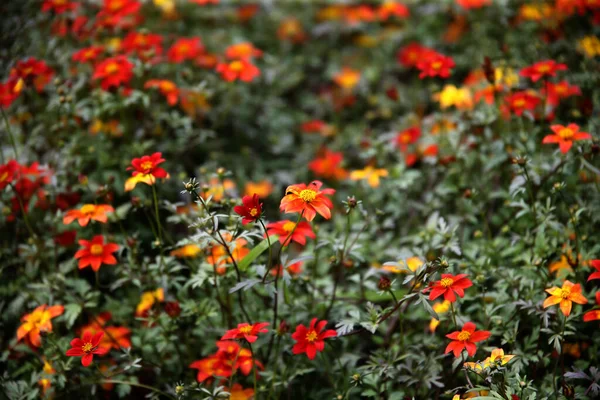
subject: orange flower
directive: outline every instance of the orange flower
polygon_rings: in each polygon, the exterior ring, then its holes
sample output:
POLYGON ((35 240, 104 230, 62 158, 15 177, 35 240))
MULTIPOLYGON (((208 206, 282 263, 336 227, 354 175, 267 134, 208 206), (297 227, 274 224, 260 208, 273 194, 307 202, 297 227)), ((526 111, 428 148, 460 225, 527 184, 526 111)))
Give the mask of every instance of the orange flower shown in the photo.
POLYGON ((282 277, 285 269, 291 277, 299 274, 303 271, 302 265, 303 267, 303 263, 302 261, 298 261, 285 267, 284 269, 282 265, 280 265, 275 267, 270 270, 270 275, 275 276, 279 275, 279 277, 282 277))
POLYGON ((244 59, 239 60, 235 60, 228 63, 219 63, 216 68, 216 71, 221 74, 221 76, 225 81, 231 82, 239 79, 240 80, 246 82, 251 82, 260 75, 260 71, 255 65, 244 59))
POLYGON ((168 104, 172 106, 178 103, 179 96, 179 90, 175 84, 175 83, 169 80, 162 80, 164 79, 154 80, 154 79, 146 82, 143 88, 158 88, 162 95, 166 97, 168 104))
POLYGON ((225 56, 229 59, 245 60, 248 61, 252 58, 262 56, 263 52, 255 47, 249 42, 243 42, 228 46, 225 51, 225 56))
POLYGON ((277 31, 277 35, 280 40, 285 40, 289 41, 293 43, 301 43, 306 39, 306 35, 303 28, 301 23, 298 19, 294 18, 286 18, 280 23, 277 31))
POLYGON ((560 309, 565 316, 569 316, 572 308, 572 303, 574 302, 578 304, 587 304, 587 299, 582 294, 581 284, 574 284, 566 279, 563 284, 562 288, 554 287, 546 290, 551 296, 546 299, 543 304, 543 308, 547 308, 560 303, 560 309))
POLYGON ((116 258, 111 254, 115 252, 120 248, 116 243, 104 243, 104 237, 101 235, 96 235, 90 241, 86 240, 79 240, 79 244, 84 248, 76 252, 74 257, 79 260, 78 266, 79 270, 89 266, 95 271, 98 271, 102 264, 111 265, 115 265, 117 262, 116 258))
POLYGON ((251 351, 242 347, 234 341, 226 340, 228 341, 218 341, 216 344, 218 348, 217 352, 203 359, 193 362, 189 367, 194 369, 198 369, 197 378, 198 382, 203 382, 216 377, 221 378, 227 378, 233 374, 231 372, 239 370, 245 375, 249 375, 254 365, 262 369, 262 364, 258 361, 253 359, 251 351))
POLYGON ((333 78, 333 81, 339 86, 345 90, 350 90, 354 88, 359 82, 361 78, 361 72, 344 66, 341 71, 336 74, 333 78))
POLYGON ((324 148, 320 153, 320 155, 308 164, 309 169, 317 176, 320 177, 334 179, 344 179, 347 175, 347 171, 339 165, 343 162, 343 153, 339 152, 334 152, 326 148, 324 148))
POLYGON ((367 180, 368 184, 372 187, 378 187, 380 183, 380 177, 388 177, 388 171, 385 169, 378 169, 368 164, 364 169, 360 170, 356 170, 352 171, 350 175, 350 179, 354 181, 359 180, 367 180))
POLYGON ((312 221, 316 215, 318 213, 326 219, 331 219, 331 211, 333 204, 329 198, 324 195, 331 195, 335 193, 334 189, 328 189, 320 190, 323 183, 319 181, 312 181, 309 185, 303 184, 299 184, 288 186, 286 190, 286 194, 281 201, 280 208, 284 213, 296 213, 301 212, 307 221, 312 221))
POLYGON ((266 180, 256 182, 248 182, 245 184, 244 193, 246 195, 254 194, 254 193, 258 194, 260 198, 266 198, 272 193, 273 189, 273 184, 266 180))
POLYGON ((276 222, 270 223, 266 226, 268 235, 279 235, 279 243, 283 244, 293 230, 293 233, 288 241, 288 243, 293 241, 301 245, 306 245, 306 238, 314 239, 316 236, 310 224, 304 221, 300 221, 296 226, 295 222, 288 220, 283 220, 276 222))
POLYGON ((558 143, 560 150, 563 154, 567 153, 572 146, 574 141, 587 140, 592 138, 590 134, 586 132, 579 132, 579 126, 572 123, 567 126, 559 125, 551 125, 551 130, 555 133, 544 137, 542 143, 547 144, 553 144, 558 143))
POLYGON ((200 247, 198 245, 192 244, 188 244, 176 249, 171 251, 169 255, 179 258, 195 258, 202 251, 200 247))
POLYGON ((233 261, 239 261, 243 259, 250 251, 246 246, 248 242, 242 238, 237 238, 234 242, 231 233, 224 233, 223 237, 233 257, 233 260, 232 259, 227 251, 222 244, 216 244, 210 247, 209 251, 209 255, 207 258, 207 262, 216 267, 217 273, 224 274, 226 270, 225 267, 226 264, 233 264, 233 261))
MULTIPOLYGON (((585 313, 583 317, 584 322, 588 322, 598 320, 600 320, 600 309, 595 309, 597 310, 592 310, 585 313)), ((598 292, 595 294, 596 304, 600 306, 600 291, 598 292)))
POLYGON ((81 63, 94 62, 104 51, 103 46, 92 46, 90 47, 84 48, 76 52, 72 56, 72 60, 81 63))
POLYGON ((170 62, 176 63, 180 63, 187 60, 191 60, 195 59, 198 55, 204 51, 204 47, 200 39, 196 37, 194 38, 181 38, 176 41, 170 48, 167 53, 167 56, 170 62))
POLYGON ((235 383, 228 391, 229 391, 230 395, 228 399, 231 400, 247 400, 254 399, 254 390, 250 388, 246 389, 243 388, 239 383, 235 383))
POLYGON ((63 314, 65 308, 61 305, 50 306, 44 305, 40 305, 30 313, 21 318, 22 325, 17 329, 17 340, 21 341, 24 337, 28 343, 35 347, 41 347, 41 341, 40 332, 52 332, 52 328, 51 319, 63 314))
POLYGON ((131 166, 126 169, 129 170, 134 170, 131 177, 125 183, 125 191, 130 191, 134 189, 137 184, 141 182, 152 186, 156 181, 157 178, 169 178, 169 174, 162 168, 157 166, 165 161, 162 157, 162 153, 156 152, 149 156, 145 155, 140 158, 134 158, 131 163, 131 166))
POLYGON ((393 16, 401 19, 409 17, 410 12, 407 6, 401 3, 395 1, 387 0, 379 7, 377 12, 380 20, 386 20, 393 16))
POLYGON ((267 322, 261 322, 252 324, 246 323, 242 323, 238 324, 237 328, 232 329, 227 331, 220 340, 227 340, 244 339, 250 343, 254 343, 258 338, 258 333, 267 333, 268 329, 265 328, 271 323, 267 322))
POLYGON ((598 271, 591 273, 587 280, 587 281, 600 279, 600 259, 589 260, 589 265, 596 269, 598 271))
POLYGON ((107 223, 107 217, 106 213, 110 212, 114 212, 114 208, 112 206, 104 204, 99 205, 91 204, 86 204, 79 209, 68 210, 63 218, 63 224, 69 224, 77 219, 79 224, 83 227, 87 225, 91 220, 97 221, 103 223, 107 223))

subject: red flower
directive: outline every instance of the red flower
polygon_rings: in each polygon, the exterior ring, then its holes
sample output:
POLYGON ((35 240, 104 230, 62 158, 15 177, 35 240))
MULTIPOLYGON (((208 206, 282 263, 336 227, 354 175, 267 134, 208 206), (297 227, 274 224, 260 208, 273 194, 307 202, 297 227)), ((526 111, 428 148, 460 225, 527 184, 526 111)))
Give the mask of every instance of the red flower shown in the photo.
POLYGON ((540 98, 528 91, 520 91, 507 96, 504 99, 510 111, 517 116, 521 116, 523 112, 528 111, 533 112, 537 106, 540 102, 540 98))
POLYGON ((490 5, 490 0, 456 0, 456 3, 462 7, 466 9, 474 9, 481 8, 486 5, 490 5))
POLYGON ((542 88, 542 94, 547 97, 549 104, 553 106, 557 106, 561 100, 565 99, 572 96, 581 96, 581 90, 579 86, 575 85, 570 85, 567 81, 563 80, 563 81, 557 83, 547 82, 544 88, 542 88))
POLYGON ((42 11, 47 12, 51 11, 56 14, 60 14, 77 9, 80 3, 75 3, 68 0, 44 0, 42 7, 42 11))
POLYGON ((238 324, 237 328, 229 330, 224 334, 221 340, 225 340, 244 339, 250 343, 254 343, 258 337, 258 333, 265 333, 269 330, 264 328, 270 324, 267 321, 262 323, 255 323, 251 325, 247 323, 242 323, 238 324))
POLYGON ((304 217, 307 221, 312 221, 316 215, 318 213, 326 219, 331 219, 331 211, 333 204, 329 198, 324 195, 331 195, 335 193, 335 189, 325 189, 321 191, 322 182, 315 180, 308 185, 304 184, 298 184, 289 186, 286 190, 286 194, 281 201, 279 209, 286 213, 297 213, 302 212, 304 217))
POLYGON ((21 78, 26 85, 33 84, 38 92, 41 92, 50 81, 55 71, 47 65, 43 60, 38 60, 32 57, 27 59, 18 61, 14 68, 10 71, 10 77, 15 78, 21 78))
POLYGON ((79 50, 72 55, 72 60, 82 63, 93 62, 103 53, 104 49, 102 46, 92 46, 79 50))
POLYGON ((443 78, 447 78, 451 75, 451 70, 456 65, 452 58, 436 52, 435 52, 423 58, 417 62, 416 67, 421 71, 418 78, 422 79, 426 77, 433 77, 438 76, 443 78))
POLYGON ((416 126, 404 130, 398 133, 395 139, 396 144, 400 149, 401 151, 406 152, 408 145, 416 143, 421 135, 421 131, 420 127, 416 126))
POLYGON ((491 334, 489 331, 475 331, 476 327, 474 323, 468 322, 463 325, 462 331, 456 331, 446 335, 447 338, 452 339, 452 342, 446 347, 445 354, 446 354, 452 351, 455 357, 459 357, 463 349, 467 350, 468 355, 472 357, 477 351, 475 343, 488 339, 491 334))
POLYGON ((572 123, 567 126, 559 125, 551 125, 551 130, 555 133, 544 137, 542 143, 547 144, 559 144, 560 151, 564 154, 567 153, 572 146, 574 141, 587 140, 592 138, 590 134, 586 132, 579 132, 579 126, 572 123))
POLYGON ((407 6, 401 3, 395 1, 387 0, 380 6, 377 12, 380 20, 386 20, 393 16, 400 18, 406 18, 410 16, 410 12, 407 6))
POLYGON ((306 245, 306 238, 316 239, 316 235, 313 231, 311 226, 308 222, 300 221, 297 226, 295 222, 288 220, 282 220, 274 223, 270 223, 266 226, 268 235, 279 235, 279 242, 283 244, 289 234, 293 231, 288 243, 292 241, 302 245, 306 245), (296 227, 294 231, 294 226, 296 227))
POLYGON ((255 193, 251 196, 247 195, 242 198, 243 205, 239 205, 234 207, 234 212, 243 217, 242 220, 242 224, 246 224, 251 222, 256 221, 261 218, 262 212, 262 204, 260 201, 258 194, 255 193))
POLYGON ((219 63, 216 68, 216 71, 221 74, 221 77, 225 80, 229 82, 234 81, 238 79, 245 82, 249 82, 253 81, 256 77, 260 76, 260 70, 254 65, 248 61, 243 59, 239 60, 232 61, 228 63, 219 63))
POLYGON ((422 59, 427 57, 436 52, 432 49, 415 42, 413 42, 405 46, 399 50, 396 57, 399 63, 407 67, 416 67, 418 62, 422 59))
POLYGON ((317 318, 313 318, 308 329, 302 324, 297 326, 295 331, 291 336, 297 343, 294 345, 292 350, 293 354, 299 354, 306 353, 309 359, 313 360, 315 358, 317 351, 322 352, 325 344, 324 339, 337 336, 337 332, 334 330, 323 330, 327 324, 327 320, 323 320, 317 323, 317 318))
POLYGON ((172 106, 178 103, 179 97, 180 92, 176 85, 172 81, 168 80, 157 80, 153 79, 145 82, 144 88, 158 88, 162 95, 167 99, 167 103, 172 106))
POLYGON ((535 82, 539 80, 544 77, 551 77, 556 76, 556 71, 562 71, 567 70, 567 65, 559 63, 553 60, 544 60, 522 69, 520 72, 521 76, 528 78, 535 82))
POLYGON ((452 302, 456 301, 455 292, 460 298, 464 297, 464 289, 468 288, 472 286, 472 281, 466 278, 467 274, 461 274, 454 276, 451 274, 442 274, 442 279, 434 283, 429 298, 430 300, 434 300, 442 295, 443 295, 445 300, 452 302))
POLYGON ((0 84, 0 107, 4 108, 8 108, 19 96, 24 86, 24 81, 20 78, 16 78, 12 77, 14 78, 10 78, 5 82, 0 84))
POLYGON ((302 261, 298 261, 294 263, 289 265, 284 268, 283 267, 282 265, 275 267, 270 270, 270 275, 282 277, 284 269, 292 276, 299 275, 302 271, 303 262, 302 261))
POLYGON ((15 160, 10 160, 5 164, 0 165, 0 190, 2 190, 15 179, 17 179, 21 167, 19 163, 15 160))
MULTIPOLYGON (((595 309, 597 310, 593 310, 586 312, 583 316, 583 318, 584 322, 588 322, 598 320, 600 320, 600 309, 595 309)), ((598 305, 600 305, 600 291, 598 292, 597 292, 595 296, 597 306, 598 305)))
POLYGON ((589 265, 590 265, 598 271, 596 272, 591 273, 587 280, 588 282, 592 280, 600 279, 600 259, 594 259, 596 260, 591 260, 589 261, 589 265))
POLYGON ((217 352, 203 359, 194 362, 188 367, 198 369, 197 378, 198 382, 203 382, 208 379, 211 379, 215 377, 224 378, 231 376, 233 371, 240 370, 244 375, 248 375, 251 371, 254 365, 259 368, 263 368, 262 364, 258 361, 253 359, 251 351, 242 347, 234 341, 218 341, 216 344, 218 348, 217 352))
POLYGON ((162 153, 157 152, 149 156, 147 154, 140 158, 134 158, 131 163, 131 166, 126 169, 129 170, 133 170, 132 177, 127 180, 125 184, 125 190, 128 191, 132 190, 140 181, 149 185, 153 185, 157 178, 168 178, 169 174, 162 168, 157 166, 165 161, 162 157, 162 153))
POLYGON ((94 271, 98 271, 102 264, 113 265, 117 263, 116 258, 111 254, 118 251, 119 247, 116 243, 104 243, 104 237, 101 235, 97 235, 93 237, 91 241, 85 240, 79 240, 79 244, 84 248, 76 252, 74 258, 79 259, 78 268, 82 269, 90 265, 94 271))
POLYGON ((73 339, 70 344, 72 348, 66 351, 66 356, 81 357, 81 362, 84 367, 86 367, 90 365, 93 359, 93 355, 103 355, 107 353, 108 349, 99 346, 101 340, 104 334, 103 330, 93 335, 87 330, 83 335, 81 339, 77 338, 73 339))
POLYGON ((334 179, 344 179, 347 175, 347 171, 339 165, 343 162, 343 152, 334 152, 326 148, 324 148, 320 153, 320 155, 308 164, 309 169, 317 176, 320 177, 334 179))
POLYGON ((133 28, 140 20, 138 12, 141 7, 141 3, 137 0, 104 0, 103 6, 102 8, 96 17, 96 25, 103 27, 119 27, 125 29, 133 28))
POLYGON ((176 41, 170 48, 167 53, 167 56, 170 62, 176 63, 180 63, 187 60, 193 60, 200 54, 204 51, 204 47, 200 39, 196 37, 194 38, 181 38, 176 41))
POLYGON ((129 32, 122 41, 121 47, 126 54, 134 53, 142 60, 146 61, 154 57, 161 55, 163 51, 162 44, 163 37, 157 34, 134 32, 129 32))
POLYGON ((123 55, 109 58, 96 65, 92 79, 101 79, 101 88, 107 91, 113 88, 117 88, 122 85, 128 85, 133 76, 133 64, 123 55))

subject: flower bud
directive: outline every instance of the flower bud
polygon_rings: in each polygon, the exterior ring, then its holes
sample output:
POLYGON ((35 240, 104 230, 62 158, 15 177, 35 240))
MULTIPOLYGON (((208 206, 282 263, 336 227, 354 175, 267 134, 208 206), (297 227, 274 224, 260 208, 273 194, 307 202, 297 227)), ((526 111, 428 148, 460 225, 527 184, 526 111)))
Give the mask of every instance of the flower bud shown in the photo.
POLYGON ((386 291, 390 290, 391 284, 391 283, 390 279, 384 276, 382 276, 379 281, 378 284, 378 289, 382 291, 386 291))

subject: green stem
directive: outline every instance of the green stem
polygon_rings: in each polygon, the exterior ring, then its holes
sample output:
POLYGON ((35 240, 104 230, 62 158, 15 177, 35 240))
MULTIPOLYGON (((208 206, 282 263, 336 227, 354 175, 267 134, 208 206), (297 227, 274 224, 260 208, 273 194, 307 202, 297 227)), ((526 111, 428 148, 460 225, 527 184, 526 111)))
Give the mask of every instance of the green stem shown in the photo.
POLYGON ((453 302, 451 302, 451 309, 453 320, 454 325, 458 330, 458 327, 456 319, 456 315, 454 307, 453 302))
POLYGON ((3 108, 1 106, 0 109, 4 120, 12 147, 15 154, 15 158, 17 161, 19 157, 15 139, 14 138, 10 124, 6 114, 3 108))

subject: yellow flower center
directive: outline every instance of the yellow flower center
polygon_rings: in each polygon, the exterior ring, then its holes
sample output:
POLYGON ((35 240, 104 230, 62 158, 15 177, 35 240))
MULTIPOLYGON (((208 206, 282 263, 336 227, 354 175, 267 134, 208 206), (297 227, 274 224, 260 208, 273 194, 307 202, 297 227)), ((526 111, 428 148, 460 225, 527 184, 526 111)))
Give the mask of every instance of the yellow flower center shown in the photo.
POLYGON ((143 170, 151 170, 154 166, 154 164, 150 161, 146 161, 142 163, 140 165, 143 170))
POLYGON ((123 1, 121 0, 116 0, 111 3, 110 2, 109 8, 111 11, 115 11, 119 9, 123 6, 123 1))
POLYGON ((287 221, 283 226, 283 230, 287 232, 291 232, 294 229, 295 223, 291 221, 287 221))
POLYGON ((404 144, 410 144, 412 140, 412 136, 409 134, 402 134, 400 137, 400 141, 404 144))
POLYGON ((103 246, 99 244, 95 244, 91 246, 90 251, 92 255, 97 256, 102 254, 103 252, 103 246))
POLYGON ((470 339, 471 335, 471 333, 467 331, 461 331, 458 336, 457 339, 460 341, 467 341, 470 339))
POLYGON ((86 352, 87 353, 91 351, 92 351, 93 347, 92 343, 88 342, 82 346, 82 351, 86 352))
POLYGON ((514 107, 520 107, 518 108, 525 106, 525 100, 523 99, 518 99, 513 102, 514 107))
POLYGON ((4 172, 4 173, 0 175, 0 182, 6 181, 8 177, 8 172, 4 172))
POLYGON ((562 288, 564 289, 561 289, 560 297, 562 297, 564 299, 569 299, 569 298, 571 294, 571 290, 567 288, 562 288))
POLYGON ((312 201, 314 201, 317 195, 317 194, 314 190, 308 189, 304 189, 299 193, 299 197, 305 202, 309 203, 312 201))
POLYGON ((311 330, 307 333, 306 338, 306 340, 309 342, 314 342, 317 338, 318 336, 315 330, 311 330))
POLYGON ((564 140, 569 140, 573 138, 574 134, 573 130, 569 128, 562 128, 558 133, 559 136, 564 140))
POLYGON ((440 61, 436 61, 431 64, 432 69, 437 70, 439 70, 442 66, 442 62, 440 61))
POLYGON ((239 328, 239 331, 244 334, 249 334, 251 332, 252 328, 252 326, 249 325, 239 328))
POLYGON ((258 214, 258 210, 256 208, 252 208, 250 211, 250 215, 252 216, 256 216, 258 214))
POLYGON ((551 69, 549 65, 547 64, 543 64, 545 65, 538 66, 538 69, 537 67, 539 73, 546 73, 550 71, 551 69))
POLYGON ((107 74, 112 74, 118 71, 119 68, 117 64, 118 63, 112 62, 107 65, 105 70, 107 74))
POLYGON ((234 61, 229 64, 231 70, 238 72, 242 70, 244 66, 242 62, 240 61, 234 61))
POLYGON ((81 213, 86 214, 92 214, 95 212, 96 206, 91 204, 86 204, 80 209, 81 213))
POLYGON ((444 288, 447 288, 451 286, 454 282, 452 278, 444 278, 440 281, 440 285, 444 288))

